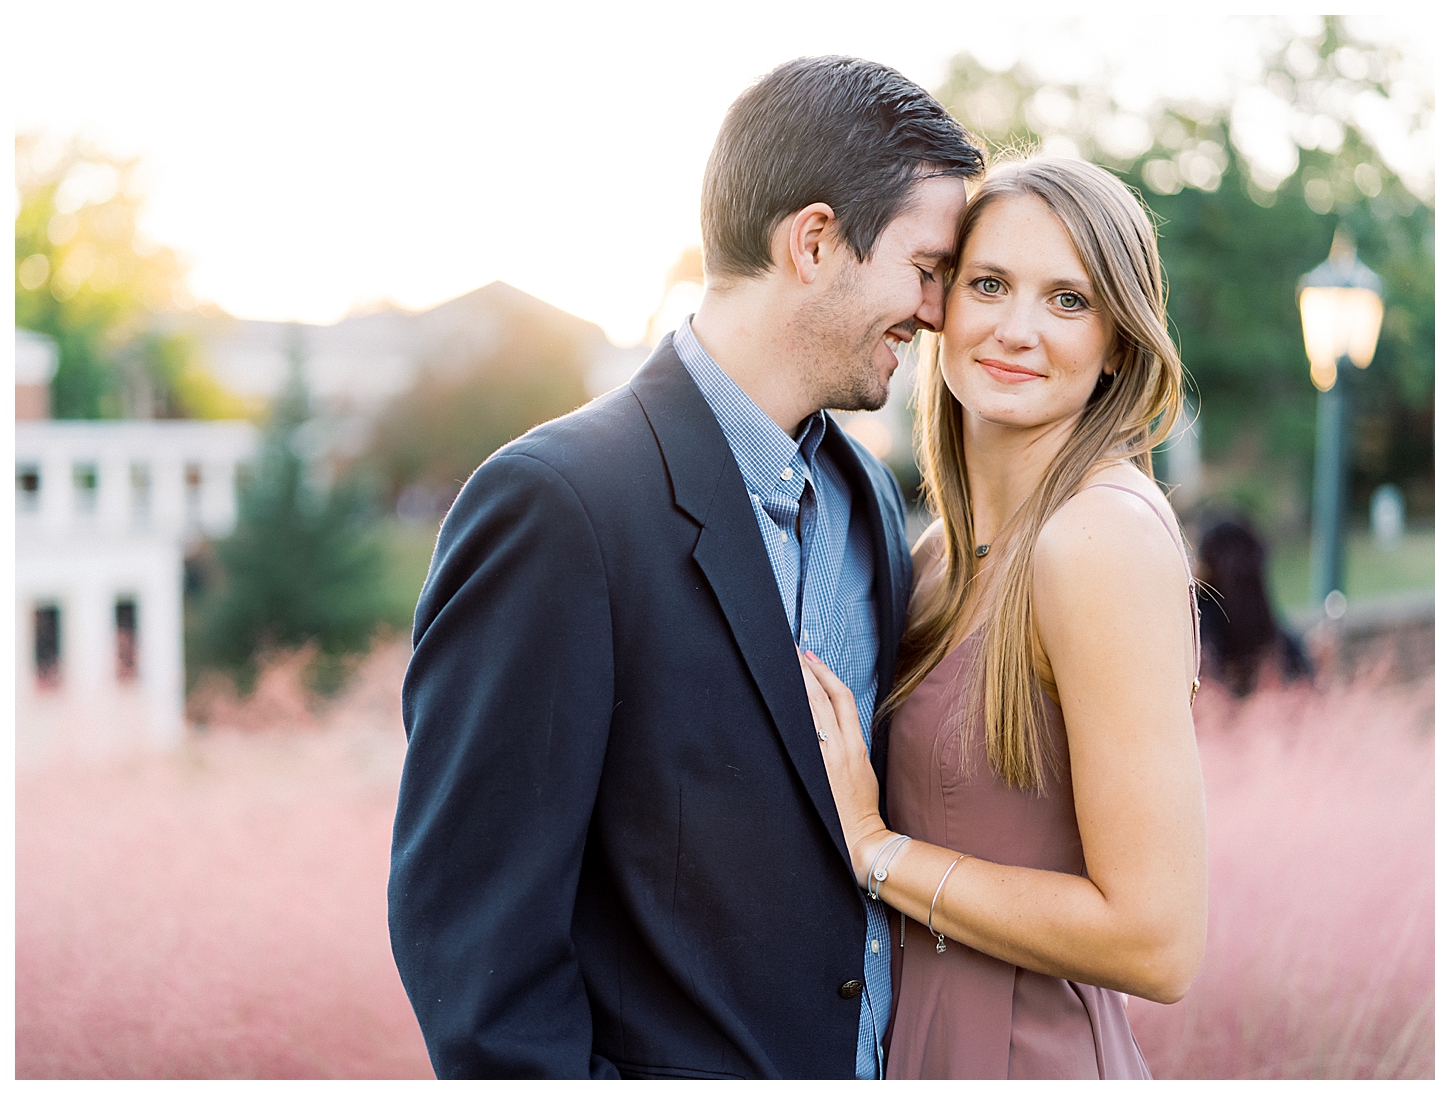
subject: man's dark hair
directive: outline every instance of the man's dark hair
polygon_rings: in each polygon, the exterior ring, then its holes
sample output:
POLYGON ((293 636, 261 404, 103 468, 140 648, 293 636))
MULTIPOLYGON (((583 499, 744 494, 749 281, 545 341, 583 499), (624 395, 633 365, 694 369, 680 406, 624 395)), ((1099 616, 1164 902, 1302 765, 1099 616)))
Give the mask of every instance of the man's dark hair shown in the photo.
POLYGON ((983 171, 983 155, 962 126, 930 94, 892 68, 857 58, 831 56, 799 59, 782 64, 745 91, 729 108, 706 167, 702 198, 702 226, 706 269, 712 277, 751 277, 771 268, 770 236, 784 218, 814 202, 826 202, 836 214, 837 231, 862 263, 869 258, 883 230, 904 208, 913 182, 925 176, 975 177, 983 171))

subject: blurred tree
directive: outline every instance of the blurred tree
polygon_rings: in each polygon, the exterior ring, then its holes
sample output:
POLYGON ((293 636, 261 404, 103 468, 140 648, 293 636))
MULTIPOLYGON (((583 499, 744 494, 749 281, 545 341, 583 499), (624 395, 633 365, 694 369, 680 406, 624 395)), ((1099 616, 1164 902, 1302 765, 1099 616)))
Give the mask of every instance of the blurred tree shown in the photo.
POLYGON ((1316 394, 1309 381, 1295 296, 1297 278, 1325 259, 1336 224, 1347 223, 1358 242, 1361 258, 1386 281, 1386 319, 1375 362, 1358 381, 1354 490, 1359 503, 1383 480, 1401 483, 1422 516, 1433 506, 1433 212, 1427 178, 1402 179, 1387 163, 1377 141, 1419 139, 1429 132, 1432 105, 1429 84, 1418 82, 1394 47, 1354 40, 1342 18, 1328 15, 1314 34, 1295 33, 1284 21, 1262 21, 1263 69, 1219 102, 1131 102, 1109 75, 1070 84, 1045 80, 1023 61, 1004 71, 989 71, 968 55, 957 58, 939 97, 995 150, 1024 146, 1084 157, 1114 170, 1140 192, 1161 223, 1161 250, 1170 285, 1169 312, 1200 402, 1205 457, 1230 471, 1220 487, 1271 524, 1304 520, 1314 441, 1316 394))
POLYGON ((147 240, 137 227, 142 203, 137 161, 113 158, 77 140, 61 146, 34 133, 16 137, 16 181, 20 200, 15 222, 15 323, 54 337, 61 355, 52 384, 52 414, 58 418, 143 417, 240 417, 251 409, 216 383, 199 365, 195 343, 187 334, 161 332, 153 322, 157 314, 185 303, 181 262, 174 253, 147 240))
POLYGON ((293 348, 289 382, 274 404, 256 469, 240 490, 238 523, 232 535, 214 546, 215 568, 220 572, 213 588, 201 590, 194 611, 189 674, 205 667, 222 668, 249 685, 259 653, 316 642, 313 682, 324 689, 340 682, 345 655, 366 649, 380 625, 393 614, 386 586, 388 563, 375 519, 362 488, 348 480, 325 488, 309 473, 307 428, 312 421, 299 344, 293 348))
POLYGON ((422 363, 412 388, 392 401, 375 421, 372 436, 360 463, 380 479, 384 496, 395 502, 408 490, 399 509, 423 518, 440 515, 472 472, 494 450, 538 424, 571 411, 588 400, 585 380, 592 358, 604 343, 600 329, 505 286, 493 285, 478 293, 488 294, 490 338, 467 346, 449 345, 433 359, 422 363))

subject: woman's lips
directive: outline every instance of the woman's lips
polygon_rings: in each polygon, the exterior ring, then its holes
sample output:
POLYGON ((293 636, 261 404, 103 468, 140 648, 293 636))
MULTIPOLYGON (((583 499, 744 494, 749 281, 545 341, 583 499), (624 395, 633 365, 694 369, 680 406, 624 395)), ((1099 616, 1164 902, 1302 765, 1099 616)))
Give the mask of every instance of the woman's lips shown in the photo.
POLYGON ((995 379, 1001 382, 1011 384, 1018 384, 1041 378, 1041 374, 1020 366, 1013 365, 994 359, 978 359, 978 363, 995 379))

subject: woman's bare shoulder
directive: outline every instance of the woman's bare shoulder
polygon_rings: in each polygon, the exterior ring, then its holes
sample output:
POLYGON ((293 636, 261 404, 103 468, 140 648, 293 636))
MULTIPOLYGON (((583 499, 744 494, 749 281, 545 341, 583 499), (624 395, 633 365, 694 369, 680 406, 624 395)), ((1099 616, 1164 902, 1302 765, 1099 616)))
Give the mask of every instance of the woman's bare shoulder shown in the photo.
POLYGON ((1036 631, 1059 688, 1066 692, 1093 675, 1112 675, 1111 663, 1121 659, 1136 664, 1151 664, 1162 654, 1175 654, 1180 637, 1187 660, 1191 605, 1185 560, 1179 543, 1177 523, 1164 495, 1149 478, 1135 469, 1112 468, 1089 481, 1123 486, 1132 490, 1084 489, 1067 501, 1044 525, 1034 551, 1032 584, 1036 631))
POLYGON ((1125 488, 1145 501, 1165 517, 1176 520, 1170 502, 1158 483, 1136 466, 1126 461, 1117 461, 1098 468, 1085 479, 1083 485, 1070 501, 1074 501, 1086 493, 1125 496, 1123 490, 1089 491, 1090 487, 1105 486, 1125 488))
POLYGON ((1043 537, 1052 542, 1075 539, 1069 530, 1085 526, 1087 531, 1107 534, 1110 526, 1126 525, 1124 531, 1136 533, 1147 527, 1158 528, 1173 545, 1182 546, 1177 517, 1166 495, 1155 481, 1135 466, 1126 462, 1116 462, 1097 469, 1087 477, 1081 488, 1050 517, 1043 527, 1043 537))
POLYGON ((1038 579, 1077 581, 1085 570, 1113 584, 1149 574, 1184 575, 1183 549, 1176 517, 1165 495, 1154 481, 1134 466, 1121 463, 1103 467, 1090 475, 1083 488, 1060 507, 1043 526, 1034 552, 1038 579), (1088 489, 1106 486, 1126 489, 1088 489))

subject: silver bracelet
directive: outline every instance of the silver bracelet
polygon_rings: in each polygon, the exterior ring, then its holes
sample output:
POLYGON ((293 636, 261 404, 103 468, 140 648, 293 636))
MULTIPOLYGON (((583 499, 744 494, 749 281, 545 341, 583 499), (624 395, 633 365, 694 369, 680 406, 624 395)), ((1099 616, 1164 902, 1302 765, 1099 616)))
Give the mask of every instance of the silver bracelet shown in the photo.
POLYGON ((874 859, 868 876, 867 889, 868 896, 874 900, 879 900, 880 883, 887 879, 890 864, 905 843, 911 841, 911 837, 907 835, 898 835, 884 843, 874 859), (878 868, 877 864, 889 848, 891 850, 886 862, 878 868))
POLYGON ((881 857, 892 844, 899 839, 899 835, 892 838, 882 844, 874 858, 868 873, 868 879, 866 887, 869 894, 871 887, 871 881, 881 857))
POLYGON ((944 954, 946 949, 945 936, 941 933, 936 932, 933 926, 933 922, 935 905, 949 876, 961 859, 968 857, 965 853, 957 857, 947 869, 942 878, 933 897, 930 908, 927 927, 929 932, 937 937, 936 950, 938 954, 944 954))

